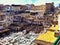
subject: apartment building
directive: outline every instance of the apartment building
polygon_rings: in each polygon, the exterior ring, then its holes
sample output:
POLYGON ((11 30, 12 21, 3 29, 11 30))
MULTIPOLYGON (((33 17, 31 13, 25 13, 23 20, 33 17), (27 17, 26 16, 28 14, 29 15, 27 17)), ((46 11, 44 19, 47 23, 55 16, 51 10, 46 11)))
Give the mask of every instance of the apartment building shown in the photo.
POLYGON ((60 3, 59 6, 60 8, 60 3))
POLYGON ((40 11, 45 12, 46 6, 45 5, 35 6, 33 6, 35 5, 31 6, 31 10, 39 12, 40 11))
POLYGON ((0 4, 0 11, 2 11, 4 7, 4 5, 2 4, 0 4))
POLYGON ((21 6, 22 5, 18 5, 12 4, 12 7, 14 11, 20 11, 21 9, 20 10, 21 6))
POLYGON ((6 15, 13 15, 14 14, 13 7, 10 5, 4 5, 3 14, 6 15))
POLYGON ((45 6, 46 4, 46 9, 45 13, 49 14, 50 13, 54 13, 55 9, 53 1, 52 3, 46 3, 45 6))

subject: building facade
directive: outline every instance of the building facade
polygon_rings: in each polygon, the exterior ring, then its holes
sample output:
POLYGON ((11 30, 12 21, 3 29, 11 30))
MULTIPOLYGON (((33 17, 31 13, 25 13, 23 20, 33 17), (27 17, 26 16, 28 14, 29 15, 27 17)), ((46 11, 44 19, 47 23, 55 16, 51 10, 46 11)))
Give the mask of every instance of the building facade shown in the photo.
POLYGON ((42 6, 31 6, 31 10, 36 11, 40 12, 39 11, 45 12, 46 6, 44 5, 40 5, 42 6))
POLYGON ((51 3, 46 3, 46 9, 45 13, 49 14, 54 12, 55 10, 54 3, 53 2, 51 3))

